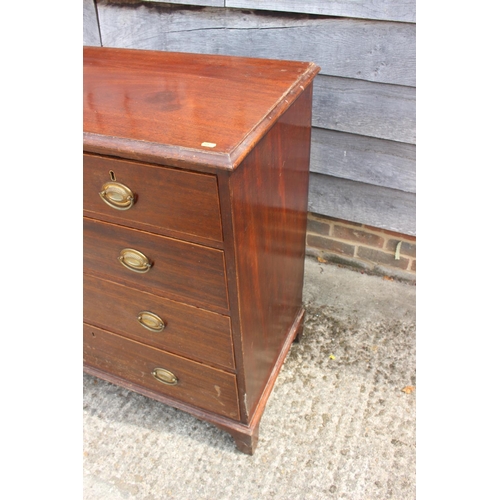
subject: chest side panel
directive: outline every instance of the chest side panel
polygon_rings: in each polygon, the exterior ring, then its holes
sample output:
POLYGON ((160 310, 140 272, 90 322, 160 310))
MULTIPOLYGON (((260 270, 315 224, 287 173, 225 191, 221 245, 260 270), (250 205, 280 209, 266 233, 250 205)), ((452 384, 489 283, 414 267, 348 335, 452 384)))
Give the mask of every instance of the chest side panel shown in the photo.
POLYGON ((309 169, 312 84, 305 91, 264 137, 235 172, 231 173, 230 186, 233 220, 241 340, 247 407, 250 416, 255 409, 277 360, 289 331, 302 305, 302 295, 309 169))

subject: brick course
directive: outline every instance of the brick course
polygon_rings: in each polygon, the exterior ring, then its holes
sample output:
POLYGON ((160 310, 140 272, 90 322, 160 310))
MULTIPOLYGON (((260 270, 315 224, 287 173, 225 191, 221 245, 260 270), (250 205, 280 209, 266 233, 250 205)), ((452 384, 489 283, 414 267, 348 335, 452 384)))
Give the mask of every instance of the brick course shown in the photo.
POLYGON ((333 228, 333 232, 332 234, 335 239, 350 241, 374 247, 381 248, 384 246, 384 238, 376 234, 367 232, 357 228, 353 228, 345 226, 335 225, 334 223, 333 228))
POLYGON ((308 218, 307 225, 307 232, 310 233, 322 235, 329 235, 330 229, 330 224, 320 221, 314 219, 308 218))
POLYGON ((307 231, 307 253, 318 258, 322 261, 329 261, 364 271, 407 280, 414 281, 416 276, 416 240, 415 236, 401 234, 396 232, 316 214, 309 213, 307 231), (396 259, 396 252, 399 242, 399 259, 396 259))
POLYGON ((347 244, 343 242, 335 240, 331 238, 327 238, 310 234, 307 234, 307 244, 313 247, 320 248, 338 253, 342 255, 354 256, 355 247, 353 245, 347 244))
POLYGON ((359 247, 357 253, 357 254, 361 259, 379 264, 387 265, 401 269, 405 270, 408 269, 409 259, 402 257, 398 260, 395 259, 394 254, 391 254, 371 248, 363 247, 359 247))
POLYGON ((402 242, 400 249, 400 254, 405 255, 411 257, 416 257, 416 244, 412 242, 405 241, 400 239, 391 239, 387 241, 385 248, 390 252, 395 253, 397 245, 401 240, 402 242))

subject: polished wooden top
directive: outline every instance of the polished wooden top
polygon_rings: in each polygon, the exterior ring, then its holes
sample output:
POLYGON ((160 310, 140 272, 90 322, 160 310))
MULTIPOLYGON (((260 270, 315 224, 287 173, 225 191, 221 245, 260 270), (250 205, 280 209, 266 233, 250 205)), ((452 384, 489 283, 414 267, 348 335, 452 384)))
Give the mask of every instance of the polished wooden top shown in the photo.
POLYGON ((84 47, 84 151, 119 155, 131 158, 151 160, 157 158, 208 164, 219 168, 234 169, 257 142, 300 94, 319 71, 319 67, 312 63, 210 55, 96 47, 84 47))

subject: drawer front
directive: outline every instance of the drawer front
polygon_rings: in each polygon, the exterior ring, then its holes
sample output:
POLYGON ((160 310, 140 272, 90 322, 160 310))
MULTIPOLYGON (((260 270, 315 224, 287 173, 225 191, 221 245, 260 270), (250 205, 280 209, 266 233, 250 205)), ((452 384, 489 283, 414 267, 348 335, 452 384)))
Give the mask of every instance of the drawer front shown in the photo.
POLYGON ((87 273, 99 276, 171 299, 221 312, 227 313, 228 304, 223 251, 119 226, 114 224, 84 218, 83 249, 84 269, 87 273), (131 249, 138 252, 148 259, 151 265, 147 272, 136 272, 124 266, 119 259, 124 249, 131 249))
POLYGON ((192 235, 215 241, 222 241, 221 218, 217 182, 215 175, 194 173, 169 168, 152 166, 122 160, 110 159, 84 154, 83 164, 84 180, 83 201, 85 210, 93 213, 93 217, 153 232, 179 237, 183 235, 192 235), (124 193, 121 187, 113 195, 113 186, 103 187, 112 180, 129 188, 133 195, 134 202, 130 208, 117 209, 107 203, 101 196, 115 205, 123 205, 112 200, 124 193))
MULTIPOLYGON (((97 368, 159 393, 233 419, 239 419, 238 399, 237 394, 236 377, 232 374, 180 357, 88 325, 84 325, 84 364, 97 368), (152 374, 157 369, 169 370, 177 379, 176 385, 168 385, 156 379, 152 374)), ((157 372, 158 376, 162 376, 161 372, 157 372)))
POLYGON ((160 349, 223 368, 233 370, 234 364, 232 337, 229 317, 166 299, 84 274, 83 317, 85 322, 125 336, 160 349))

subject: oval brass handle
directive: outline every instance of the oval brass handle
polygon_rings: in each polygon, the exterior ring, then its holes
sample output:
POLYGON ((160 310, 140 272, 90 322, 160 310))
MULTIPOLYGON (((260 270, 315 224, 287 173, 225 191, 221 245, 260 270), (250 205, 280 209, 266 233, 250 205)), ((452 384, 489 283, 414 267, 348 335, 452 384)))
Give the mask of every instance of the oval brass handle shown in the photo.
POLYGON ((117 182, 108 182, 103 185, 99 194, 103 201, 109 206, 118 210, 128 210, 134 205, 135 197, 133 192, 126 186, 117 182))
POLYGON ((120 255, 118 259, 123 266, 132 271, 140 273, 147 273, 152 266, 152 264, 147 256, 137 250, 129 248, 124 248, 126 249, 121 250, 120 255))
POLYGON ((157 315, 151 312, 147 311, 141 311, 137 317, 138 322, 146 329, 153 332, 162 332, 166 325, 164 321, 157 315))
POLYGON ((176 385, 178 382, 178 378, 171 372, 165 369, 161 368, 156 368, 152 371, 152 375, 160 382, 164 383, 168 385, 176 385))

